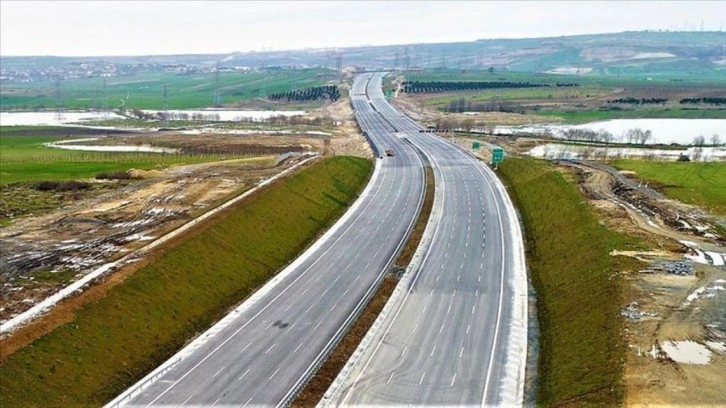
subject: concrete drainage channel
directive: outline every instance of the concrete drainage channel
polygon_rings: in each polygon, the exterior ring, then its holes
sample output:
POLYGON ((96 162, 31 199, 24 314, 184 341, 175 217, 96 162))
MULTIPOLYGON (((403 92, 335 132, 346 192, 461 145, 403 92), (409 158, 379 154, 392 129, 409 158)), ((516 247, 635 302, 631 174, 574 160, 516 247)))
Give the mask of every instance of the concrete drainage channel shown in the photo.
POLYGON ((70 296, 81 292, 93 281, 110 273, 118 267, 137 261, 149 251, 174 238, 212 217, 219 212, 239 202, 266 185, 286 175, 319 156, 316 154, 303 160, 282 172, 261 182, 251 189, 204 214, 171 232, 134 251, 115 261, 107 263, 93 270, 88 274, 40 302, 31 308, 0 325, 0 335, 4 335, 28 323, 52 309, 57 303, 70 296))

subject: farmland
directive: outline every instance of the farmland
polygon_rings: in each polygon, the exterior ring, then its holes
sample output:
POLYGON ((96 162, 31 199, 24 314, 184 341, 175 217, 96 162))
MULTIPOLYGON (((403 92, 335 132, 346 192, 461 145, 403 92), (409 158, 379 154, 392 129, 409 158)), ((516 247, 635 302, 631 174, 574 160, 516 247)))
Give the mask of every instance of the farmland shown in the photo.
POLYGON ((403 94, 403 98, 421 106, 441 111, 455 112, 480 110, 535 115, 558 118, 567 123, 581 123, 598 120, 624 118, 726 118, 726 109, 721 105, 683 103, 693 99, 712 98, 726 93, 726 83, 719 77, 690 78, 686 80, 678 79, 677 74, 645 79, 636 75, 622 77, 574 75, 555 75, 529 72, 497 71, 467 71, 441 70, 437 71, 420 71, 405 74, 405 81, 430 81, 448 83, 466 81, 521 84, 531 84, 531 87, 503 87, 491 89, 453 91, 433 93, 403 94), (639 99, 658 98, 663 101, 656 104, 633 104, 626 101, 639 99), (562 84, 577 85, 573 86, 562 86, 562 84))
MULTIPOLYGON (((214 154, 168 154, 150 153, 88 152, 54 149, 42 144, 67 139, 67 136, 49 135, 48 129, 52 132, 52 128, 42 128, 37 130, 44 135, 36 136, 27 133, 29 128, 2 127, 0 131, 0 160, 2 164, 0 171, 0 184, 7 184, 22 181, 59 180, 78 178, 90 178, 101 172, 125 171, 132 168, 145 170, 162 168, 174 165, 189 164, 222 160, 226 155, 214 154)), ((228 158, 238 158, 242 155, 230 154, 228 158)))
MULTIPOLYGON (((211 107, 215 105, 216 76, 212 73, 178 75, 159 73, 146 73, 125 77, 68 79, 57 83, 53 81, 41 81, 29 83, 3 83, 0 89, 0 106, 2 110, 52 110, 57 108, 59 99, 63 109, 117 109, 122 106, 125 110, 137 109, 162 109, 164 105, 164 88, 166 84, 167 104, 168 109, 187 109, 211 107)), ((223 106, 234 106, 259 98, 265 98, 271 94, 288 92, 294 89, 320 86, 335 78, 335 74, 326 69, 303 69, 265 72, 224 72, 219 74, 219 103, 223 106)))
POLYGON ((717 162, 708 163, 692 162, 688 163, 672 162, 659 162, 640 160, 619 160, 612 163, 616 168, 635 172, 635 177, 650 182, 651 186, 664 191, 666 195, 686 203, 706 208, 717 214, 726 216, 726 164, 717 162))

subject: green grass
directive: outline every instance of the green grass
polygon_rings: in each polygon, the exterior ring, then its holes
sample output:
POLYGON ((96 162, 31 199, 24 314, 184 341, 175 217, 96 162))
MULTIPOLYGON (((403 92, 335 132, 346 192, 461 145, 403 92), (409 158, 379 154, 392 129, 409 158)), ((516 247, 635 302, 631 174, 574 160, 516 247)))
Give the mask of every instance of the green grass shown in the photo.
POLYGON ((165 168, 174 165, 190 164, 244 157, 237 154, 224 155, 216 154, 177 154, 106 152, 89 152, 65 150, 47 147, 42 144, 68 138, 60 136, 14 136, 4 128, 0 130, 0 185, 24 181, 57 180, 85 178, 93 177, 100 172, 124 171, 132 168, 144 170, 165 168))
POLYGON ((600 223, 594 209, 586 202, 576 186, 546 162, 533 159, 520 159, 510 158, 502 164, 499 171, 522 216, 525 233, 527 260, 531 278, 537 294, 537 314, 540 330, 537 381, 537 404, 543 406, 569 405, 584 406, 622 406, 624 393, 623 378, 627 343, 622 332, 623 324, 619 312, 623 304, 623 280, 619 274, 621 270, 636 269, 639 263, 629 258, 612 257, 608 254, 614 249, 626 249, 640 246, 638 242, 628 236, 610 231, 600 223))
POLYGON ((598 87, 563 87, 555 88, 543 87, 533 88, 493 89, 488 90, 466 91, 460 91, 439 96, 433 96, 425 98, 428 106, 445 106, 454 101, 464 98, 468 101, 481 103, 496 101, 495 102, 540 99, 538 100, 546 101, 551 98, 557 99, 570 98, 595 97, 611 93, 607 89, 598 87))
POLYGON ((641 160, 618 160, 610 163, 618 169, 634 171, 638 178, 652 182, 661 187, 666 195, 686 203, 701 206, 719 215, 726 215, 726 162, 660 162, 641 160))
POLYGON ((111 399, 169 357, 192 337, 212 324, 231 307, 249 295, 304 249, 343 212, 364 185, 372 169, 371 161, 350 157, 336 157, 323 160, 280 182, 276 183, 198 229, 193 234, 151 261, 102 298, 81 308, 73 320, 16 352, 0 364, 0 407, 98 406, 111 399))
MULTIPOLYGON (((103 78, 86 78, 61 81, 60 87, 64 109, 87 109, 99 107, 116 108, 121 105, 121 99, 125 100, 125 109, 162 109, 164 82, 167 86, 168 109, 185 109, 210 107, 214 104, 215 78, 214 73, 179 75, 153 73, 124 77, 112 77, 106 79, 105 98, 103 96, 103 78)), ((302 88, 322 85, 337 77, 334 71, 319 69, 304 69, 273 72, 220 73, 220 91, 222 104, 233 104, 269 95, 273 93, 286 92, 296 88, 302 88)), ((35 108, 56 109, 56 85, 53 80, 29 83, 6 83, 0 89, 0 109, 5 110, 31 110, 35 108)))
POLYGON ((637 110, 607 111, 594 110, 576 111, 551 111, 543 110, 531 112, 540 115, 561 117, 565 123, 572 124, 577 124, 614 119, 658 118, 708 119, 726 119, 726 109, 639 109, 637 110))

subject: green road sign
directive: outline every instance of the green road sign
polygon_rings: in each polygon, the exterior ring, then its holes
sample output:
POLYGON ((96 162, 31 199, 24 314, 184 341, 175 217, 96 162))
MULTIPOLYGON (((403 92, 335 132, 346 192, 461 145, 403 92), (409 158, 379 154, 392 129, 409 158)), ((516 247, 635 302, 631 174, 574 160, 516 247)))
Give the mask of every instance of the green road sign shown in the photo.
POLYGON ((501 148, 494 148, 492 152, 492 163, 496 165, 502 162, 504 158, 504 150, 501 148))
POLYGON ((475 150, 479 150, 481 146, 481 143, 477 141, 474 141, 472 144, 472 149, 475 150))

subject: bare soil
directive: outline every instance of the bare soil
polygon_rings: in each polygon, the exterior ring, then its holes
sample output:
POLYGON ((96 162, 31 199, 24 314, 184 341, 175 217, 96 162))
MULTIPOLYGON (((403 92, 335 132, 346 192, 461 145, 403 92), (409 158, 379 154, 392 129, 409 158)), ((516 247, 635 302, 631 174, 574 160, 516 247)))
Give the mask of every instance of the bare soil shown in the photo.
POLYGON ((630 284, 626 294, 628 301, 637 303, 637 310, 656 314, 628 320, 625 336, 631 345, 626 364, 626 406, 726 405, 726 389, 722 386, 726 373, 726 352, 711 349, 711 361, 704 365, 677 362, 662 352, 661 345, 670 341, 692 340, 704 344, 708 341, 726 342, 726 335, 723 324, 718 318, 726 307, 726 296, 718 291, 712 292, 713 297, 700 297, 692 302, 686 300, 699 287, 713 287, 718 279, 726 279, 726 268, 692 263, 695 273, 689 277, 666 273, 657 266, 669 261, 683 261, 683 255, 690 250, 678 241, 694 241, 701 249, 726 253, 723 239, 705 237, 696 229, 684 228, 674 221, 675 215, 693 225, 707 225, 708 219, 702 210, 671 200, 657 200, 639 192, 623 187, 608 173, 583 166, 576 168, 581 188, 592 204, 600 210, 604 220, 610 228, 642 236, 651 248, 647 250, 616 253, 612 255, 628 255, 650 264, 650 268, 625 276, 630 284))
POLYGON ((274 167, 274 156, 172 168, 162 171, 144 172, 144 176, 151 177, 99 195, 76 201, 59 210, 43 216, 24 218, 0 230, 3 249, 2 259, 0 319, 5 320, 28 309, 35 303, 97 267, 118 258, 175 229, 209 209, 248 188, 262 178, 266 178, 284 169, 285 165, 274 167))

